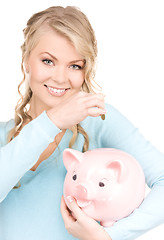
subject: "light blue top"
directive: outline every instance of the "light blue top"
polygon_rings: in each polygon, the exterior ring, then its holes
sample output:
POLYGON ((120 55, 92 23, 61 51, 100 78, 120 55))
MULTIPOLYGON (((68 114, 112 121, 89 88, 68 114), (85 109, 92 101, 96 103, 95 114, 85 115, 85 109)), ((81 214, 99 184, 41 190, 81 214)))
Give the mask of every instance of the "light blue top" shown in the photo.
MULTIPOLYGON (((7 134, 14 124, 13 120, 0 124, 0 223, 0 240, 73 240, 74 238, 68 234, 65 228, 60 211, 60 203, 63 190, 63 184, 66 172, 62 159, 62 151, 67 148, 72 135, 71 131, 67 130, 58 147, 48 159, 42 162, 34 172, 29 169, 36 163, 40 155, 47 146, 53 141, 55 137, 60 131, 51 121, 45 111, 41 115, 24 127, 20 134, 11 142, 7 145, 7 134), (21 187, 17 189, 12 189, 20 179, 21 187)), ((90 142, 89 149, 110 147, 120 149, 129 153, 136 158, 143 168, 148 186, 152 189, 150 193, 146 198, 139 208, 134 211, 130 216, 119 221, 112 228, 105 228, 113 240, 130 240, 135 238, 152 228, 164 222, 164 156, 147 141, 143 137, 133 125, 112 106, 106 105, 107 112, 106 118, 103 122, 100 117, 96 118, 88 117, 81 124, 89 136, 90 142)), ((84 141, 83 137, 80 133, 73 148, 81 151, 84 141)))

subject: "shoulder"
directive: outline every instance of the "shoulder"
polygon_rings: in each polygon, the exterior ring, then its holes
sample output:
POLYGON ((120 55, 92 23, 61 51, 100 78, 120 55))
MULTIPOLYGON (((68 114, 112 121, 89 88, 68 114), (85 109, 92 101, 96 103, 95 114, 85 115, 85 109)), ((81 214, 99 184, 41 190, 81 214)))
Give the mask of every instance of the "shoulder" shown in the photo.
POLYGON ((14 126, 14 120, 12 119, 6 122, 0 122, 0 146, 2 146, 6 144, 7 142, 7 137, 8 133, 14 126))

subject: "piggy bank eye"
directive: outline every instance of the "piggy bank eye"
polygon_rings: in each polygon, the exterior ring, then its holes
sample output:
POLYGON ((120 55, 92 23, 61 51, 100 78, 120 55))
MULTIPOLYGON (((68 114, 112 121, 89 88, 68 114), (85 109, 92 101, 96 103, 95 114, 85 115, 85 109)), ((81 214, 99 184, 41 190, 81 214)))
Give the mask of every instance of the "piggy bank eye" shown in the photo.
POLYGON ((74 171, 72 179, 75 181, 77 179, 77 175, 74 171))
POLYGON ((108 179, 104 179, 106 178, 102 179, 99 183, 99 187, 105 187, 106 183, 107 185, 108 179))
POLYGON ((102 187, 106 186, 105 185, 103 182, 99 182, 99 186, 102 187))

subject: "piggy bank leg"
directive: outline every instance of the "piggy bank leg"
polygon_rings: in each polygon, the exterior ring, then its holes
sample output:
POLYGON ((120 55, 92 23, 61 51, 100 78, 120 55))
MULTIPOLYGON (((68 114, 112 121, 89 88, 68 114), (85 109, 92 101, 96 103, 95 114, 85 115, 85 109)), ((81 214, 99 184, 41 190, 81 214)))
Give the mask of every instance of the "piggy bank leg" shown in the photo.
POLYGON ((100 224, 104 227, 110 227, 114 225, 115 221, 114 220, 111 220, 107 221, 101 221, 100 224))

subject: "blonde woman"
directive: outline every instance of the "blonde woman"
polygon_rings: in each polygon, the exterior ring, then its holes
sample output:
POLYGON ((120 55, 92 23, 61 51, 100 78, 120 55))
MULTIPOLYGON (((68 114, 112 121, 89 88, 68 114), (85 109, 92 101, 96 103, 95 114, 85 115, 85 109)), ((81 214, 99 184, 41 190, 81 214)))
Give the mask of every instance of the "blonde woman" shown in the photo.
POLYGON ((78 9, 74 7, 52 7, 41 12, 35 14, 30 18, 24 31, 25 42, 22 46, 22 69, 24 76, 23 80, 19 86, 19 91, 21 99, 15 109, 15 119, 0 125, 0 240, 67 240, 71 239, 92 240, 127 240, 134 239, 154 227, 164 222, 164 156, 148 142, 143 137, 128 120, 113 107, 105 103, 103 94, 94 92, 93 85, 95 71, 94 68, 97 55, 97 47, 94 32, 86 16, 78 9), (74 199, 70 199, 70 206, 73 216, 67 208, 63 199, 63 184, 66 173, 62 160, 62 151, 68 147, 72 147, 82 151, 102 147, 111 147, 121 149, 131 154, 136 158, 143 168, 148 186, 152 188, 151 192, 138 209, 130 216, 119 221, 112 228, 103 228, 97 222, 85 215, 77 205, 74 199), (21 86, 24 82, 26 86, 26 92, 21 94, 21 86), (101 115, 105 115, 105 121, 101 120, 101 115))

